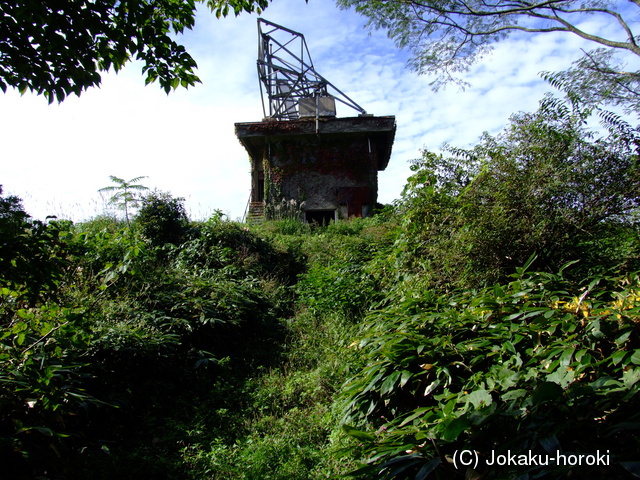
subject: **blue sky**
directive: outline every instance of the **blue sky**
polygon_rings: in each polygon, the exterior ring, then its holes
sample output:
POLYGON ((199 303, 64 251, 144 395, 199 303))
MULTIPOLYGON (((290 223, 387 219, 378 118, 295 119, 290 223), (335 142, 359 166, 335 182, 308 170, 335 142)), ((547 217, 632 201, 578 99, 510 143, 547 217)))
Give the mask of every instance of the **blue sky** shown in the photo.
MULTIPOLYGON (((219 208, 233 220, 242 217, 249 195, 249 160, 234 134, 234 122, 260 121, 263 115, 256 69, 258 15, 242 15, 219 20, 206 10, 200 11, 194 29, 180 38, 199 65, 198 73, 203 83, 194 88, 178 90, 167 96, 155 83, 145 87, 139 64, 131 63, 120 74, 104 74, 101 88, 87 91, 80 98, 70 97, 61 104, 48 105, 44 98, 10 91, 0 97, 0 181, 6 194, 22 196, 27 211, 37 218, 53 215, 78 221, 102 213, 106 207, 97 190, 110 184, 109 174, 127 179, 144 175, 143 184, 185 198, 190 218, 203 219, 219 208)), ((436 150, 445 142, 463 147, 474 143, 484 131, 496 133, 505 125, 513 112, 534 110, 546 91, 554 90, 537 76, 540 71, 564 69, 581 54, 580 48, 592 48, 575 36, 564 34, 525 35, 513 37, 501 43, 464 78, 473 85, 463 91, 453 85, 436 93, 429 89, 429 78, 417 75, 406 68, 407 53, 397 49, 384 33, 364 30, 365 19, 354 12, 339 10, 330 0, 275 0, 261 17, 304 34, 317 71, 373 115, 395 115, 398 128, 389 168, 379 174, 379 201, 388 203, 399 197, 409 172, 409 161, 419 157, 421 148, 436 150)), ((592 17, 593 29, 606 31, 611 26, 592 17)), ((339 103, 338 116, 349 116, 354 113, 339 103)))

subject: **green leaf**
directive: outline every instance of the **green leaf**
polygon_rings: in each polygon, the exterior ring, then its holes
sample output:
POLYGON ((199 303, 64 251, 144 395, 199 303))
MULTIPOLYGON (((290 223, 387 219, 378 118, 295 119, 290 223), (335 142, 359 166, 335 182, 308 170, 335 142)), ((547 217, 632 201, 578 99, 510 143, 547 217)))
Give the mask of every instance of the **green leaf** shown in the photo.
POLYGON ((424 396, 428 396, 429 395, 440 385, 441 381, 438 379, 435 380, 425 388, 424 396))
POLYGON ((569 366, 571 362, 571 359, 575 350, 574 346, 569 348, 566 348, 563 352, 560 357, 560 361, 559 363, 561 367, 565 367, 565 368, 569 366))
POLYGON ((460 433, 471 426, 467 418, 463 416, 463 417, 456 418, 449 422, 446 427, 442 435, 442 440, 448 442, 456 441, 460 433))
POLYGON ((415 477, 415 480, 425 480, 429 475, 431 473, 441 464, 441 460, 438 458, 434 458, 425 464, 418 472, 415 477))
POLYGON ((507 401, 513 400, 526 396, 528 393, 528 391, 524 389, 514 389, 516 390, 512 390, 508 391, 501 396, 502 400, 506 402, 507 401))
POLYGON ((387 376, 380 389, 380 394, 385 395, 391 392, 394 388, 401 375, 401 372, 396 371, 387 376))
POLYGON ((24 427, 19 430, 19 432, 26 432, 35 431, 44 435, 48 437, 54 437, 65 438, 70 436, 70 435, 57 432, 49 428, 43 427, 24 427))
POLYGON ((615 351, 611 356, 611 360, 614 365, 616 365, 620 363, 627 354, 629 352, 625 351, 615 351))
POLYGON ((402 370, 401 375, 399 386, 402 388, 409 380, 413 375, 413 373, 407 370, 402 370))
POLYGON ((576 352, 574 358, 576 362, 581 362, 581 360, 583 357, 588 351, 588 349, 584 348, 586 349, 582 349, 576 352))
POLYGON ((507 351, 511 353, 516 353, 516 349, 512 342, 511 342, 507 340, 503 344, 503 348, 507 351))
POLYGON ((432 408, 430 407, 423 407, 415 410, 407 417, 401 422, 400 426, 404 426, 412 421, 417 418, 421 416, 427 411, 428 411, 432 408))
POLYGON ((491 394, 487 390, 483 389, 479 389, 474 391, 467 395, 467 399, 474 407, 476 409, 490 405, 493 401, 491 394))
POLYGON ((346 424, 342 425, 342 430, 348 435, 359 440, 368 442, 372 442, 376 439, 374 436, 364 431, 357 429, 346 424))
POLYGON ((617 338, 615 340, 616 344, 620 346, 621 345, 627 341, 632 332, 629 330, 621 335, 617 338))
POLYGON ((53 325, 47 322, 45 322, 40 329, 39 333, 40 333, 41 336, 44 336, 50 333, 53 328, 53 325))
POLYGON ((575 371, 564 367, 560 367, 546 377, 547 381, 552 382, 559 385, 562 389, 566 388, 574 381, 575 375, 575 371))
POLYGON ((640 368, 630 368, 624 371, 623 374, 622 380, 626 388, 630 388, 632 386, 640 380, 640 368))

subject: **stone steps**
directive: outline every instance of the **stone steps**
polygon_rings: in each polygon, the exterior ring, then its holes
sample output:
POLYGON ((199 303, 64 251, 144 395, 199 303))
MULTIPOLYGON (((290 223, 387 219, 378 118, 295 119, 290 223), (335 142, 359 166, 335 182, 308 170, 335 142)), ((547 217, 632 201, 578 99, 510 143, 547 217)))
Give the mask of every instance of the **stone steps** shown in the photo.
POLYGON ((249 209, 247 215, 246 222, 253 225, 262 223, 264 220, 264 202, 250 202, 249 209))

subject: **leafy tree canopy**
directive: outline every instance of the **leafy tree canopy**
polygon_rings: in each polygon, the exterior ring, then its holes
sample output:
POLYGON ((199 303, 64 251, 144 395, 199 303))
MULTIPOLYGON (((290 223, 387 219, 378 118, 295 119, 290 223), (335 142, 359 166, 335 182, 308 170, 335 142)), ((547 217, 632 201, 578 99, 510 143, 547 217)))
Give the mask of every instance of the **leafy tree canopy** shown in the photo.
MULTIPOLYGON (((205 0, 8 0, 0 3, 0 87, 4 92, 10 85, 21 92, 32 91, 45 96, 50 102, 63 100, 70 94, 80 95, 85 89, 101 84, 101 73, 113 69, 117 72, 128 62, 133 59, 142 61, 147 84, 157 81, 167 93, 179 86, 188 87, 200 82, 194 72, 197 63, 175 39, 175 35, 193 27, 195 22, 196 6, 205 0)), ((219 17, 228 15, 230 9, 235 13, 260 11, 268 5, 268 0, 207 0, 206 5, 219 17)))
POLYGON ((588 127, 589 109, 548 96, 542 101, 538 112, 514 114, 507 128, 496 137, 485 133, 476 147, 467 150, 447 145, 444 155, 426 151, 422 159, 413 165, 414 175, 409 178, 400 205, 406 230, 399 244, 406 249, 405 259, 409 267, 433 273, 434 281, 475 286, 503 280, 536 253, 535 269, 553 271, 568 262, 580 260, 583 268, 619 262, 621 257, 635 258, 636 252, 620 254, 622 243, 615 234, 613 244, 607 240, 618 227, 636 225, 640 199, 639 132, 610 112, 600 112, 605 134, 599 135, 588 127))
POLYGON ((338 4, 344 8, 355 7, 356 11, 369 18, 368 27, 385 29, 399 47, 409 49, 413 55, 410 64, 419 73, 437 74, 432 86, 437 88, 451 81, 463 83, 455 74, 468 70, 472 64, 492 49, 494 44, 515 32, 537 33, 558 32, 571 33, 591 42, 598 48, 589 53, 566 75, 555 77, 556 82, 572 89, 587 90, 595 85, 597 90, 594 100, 604 100, 614 104, 632 100, 637 106, 640 83, 640 71, 625 71, 621 55, 640 56, 640 49, 632 20, 638 12, 640 1, 623 2, 616 0, 587 0, 579 2, 568 0, 500 0, 493 2, 478 0, 391 0, 387 1, 367 0, 338 0, 338 4), (593 25, 588 22, 595 14, 610 21, 610 35, 605 36, 589 29, 593 25))
POLYGON ((572 97, 581 99, 584 103, 595 105, 602 104, 619 105, 623 107, 625 113, 640 112, 640 73, 632 70, 627 70, 624 62, 616 56, 613 49, 599 48, 586 53, 582 58, 574 62, 572 67, 564 71, 556 72, 543 72, 542 77, 561 90, 565 91, 572 97))

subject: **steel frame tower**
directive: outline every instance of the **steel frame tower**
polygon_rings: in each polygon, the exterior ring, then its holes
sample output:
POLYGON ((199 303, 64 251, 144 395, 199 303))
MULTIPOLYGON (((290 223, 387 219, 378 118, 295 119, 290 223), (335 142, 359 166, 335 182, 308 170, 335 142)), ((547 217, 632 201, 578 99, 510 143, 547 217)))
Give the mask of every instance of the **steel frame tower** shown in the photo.
POLYGON ((258 18, 259 45, 257 65, 264 116, 276 120, 298 120, 302 111, 313 111, 315 116, 320 115, 324 104, 326 115, 331 115, 331 105, 333 105, 333 116, 335 116, 335 102, 325 102, 326 98, 336 100, 362 114, 366 114, 365 110, 317 72, 313 65, 304 35, 266 20, 258 18), (326 111, 327 105, 330 111, 326 111))

